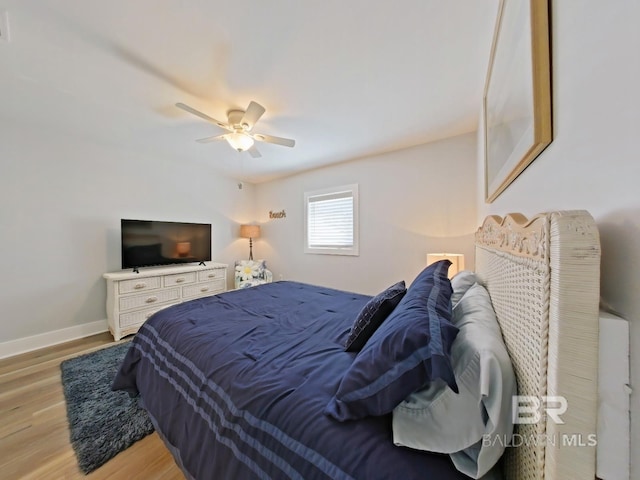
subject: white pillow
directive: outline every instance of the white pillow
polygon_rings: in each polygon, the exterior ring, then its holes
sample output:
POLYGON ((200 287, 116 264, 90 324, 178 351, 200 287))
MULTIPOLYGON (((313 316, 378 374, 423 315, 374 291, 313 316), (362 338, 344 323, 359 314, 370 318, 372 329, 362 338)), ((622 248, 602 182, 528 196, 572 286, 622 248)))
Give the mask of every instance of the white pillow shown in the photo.
POLYGON ((505 441, 511 438, 513 427, 511 412, 512 395, 516 395, 516 380, 487 291, 477 283, 468 289, 453 311, 453 322, 460 330, 452 346, 452 357, 455 376, 459 389, 459 395, 455 393, 443 383, 433 383, 427 388, 411 395, 393 410, 393 438, 396 445, 429 451, 449 454, 457 469, 473 478, 479 478, 495 465, 504 451, 505 441), (489 438, 495 441, 482 443, 483 438, 489 438))
POLYGON ((452 307, 454 308, 468 290, 469 288, 475 284, 477 280, 474 272, 464 270, 457 273, 451 280, 451 284, 453 291, 451 298, 452 307))

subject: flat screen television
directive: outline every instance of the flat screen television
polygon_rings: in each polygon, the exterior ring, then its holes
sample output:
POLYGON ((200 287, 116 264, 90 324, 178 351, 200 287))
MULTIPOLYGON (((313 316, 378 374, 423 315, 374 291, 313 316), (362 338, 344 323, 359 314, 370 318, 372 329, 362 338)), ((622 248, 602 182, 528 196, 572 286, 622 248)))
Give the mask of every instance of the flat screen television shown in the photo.
POLYGON ((121 219, 121 243, 122 269, 132 268, 136 270, 141 267, 198 262, 202 263, 211 260, 211 224, 158 221, 121 219))

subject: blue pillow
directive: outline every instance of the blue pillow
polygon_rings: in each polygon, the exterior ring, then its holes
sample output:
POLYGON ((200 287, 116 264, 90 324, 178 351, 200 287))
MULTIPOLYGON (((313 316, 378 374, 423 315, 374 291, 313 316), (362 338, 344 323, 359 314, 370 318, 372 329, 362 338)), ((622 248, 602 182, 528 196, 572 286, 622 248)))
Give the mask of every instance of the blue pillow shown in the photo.
MULTIPOLYGON (((452 346, 453 365, 460 391, 455 395, 444 383, 434 382, 425 389, 411 394, 393 410, 393 420, 392 424, 394 444, 415 449, 449 454, 457 469, 472 478, 481 478, 499 461, 513 432, 512 399, 517 393, 516 379, 508 352, 487 291, 479 283, 474 283, 453 308, 452 321, 460 330, 452 346), (505 440, 485 442, 487 438, 505 440)), ((455 296, 457 283, 454 278, 451 282, 455 296)))
POLYGON ((402 299, 406 292, 405 282, 401 281, 393 285, 371 299, 363 308, 358 315, 351 330, 350 334, 345 344, 345 351, 360 351, 367 341, 394 309, 402 299))
POLYGON ((430 381, 440 378, 457 393, 457 389, 450 356, 451 346, 459 330, 451 322, 451 299, 452 289, 447 274, 451 261, 443 260, 427 267, 416 278, 399 304, 367 342, 345 374, 334 397, 330 400, 325 410, 326 414, 340 421, 387 414, 412 393, 425 387, 430 381))

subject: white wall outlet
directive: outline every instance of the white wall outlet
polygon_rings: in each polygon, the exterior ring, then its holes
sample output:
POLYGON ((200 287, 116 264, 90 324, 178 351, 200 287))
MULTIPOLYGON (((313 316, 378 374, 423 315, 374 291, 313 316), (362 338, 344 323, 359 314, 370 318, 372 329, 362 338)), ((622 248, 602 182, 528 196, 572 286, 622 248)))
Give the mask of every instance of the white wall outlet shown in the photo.
POLYGON ((0 40, 7 42, 11 41, 10 40, 9 21, 8 15, 8 11, 0 10, 0 40))

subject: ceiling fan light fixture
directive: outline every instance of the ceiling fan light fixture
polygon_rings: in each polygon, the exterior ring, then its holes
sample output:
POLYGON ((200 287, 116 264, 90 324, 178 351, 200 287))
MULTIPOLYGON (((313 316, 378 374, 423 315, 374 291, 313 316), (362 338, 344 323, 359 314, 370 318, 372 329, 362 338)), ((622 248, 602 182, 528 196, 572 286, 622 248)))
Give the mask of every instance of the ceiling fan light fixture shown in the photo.
POLYGON ((200 143, 208 143, 218 140, 225 139, 233 149, 239 152, 248 151, 254 159, 261 157, 260 153, 254 145, 255 141, 268 143, 283 146, 290 147, 295 147, 295 140, 269 135, 251 133, 255 124, 262 116, 265 112, 265 108, 252 100, 246 110, 228 110, 227 115, 228 123, 221 122, 183 103, 176 103, 177 107, 196 116, 206 121, 214 124, 228 132, 221 135, 217 135, 195 140, 200 143))
POLYGON ((244 133, 240 132, 234 132, 225 136, 229 144, 236 150, 240 152, 246 151, 250 149, 254 144, 254 140, 248 135, 244 133))

